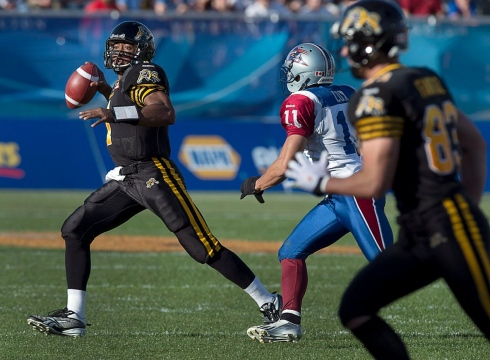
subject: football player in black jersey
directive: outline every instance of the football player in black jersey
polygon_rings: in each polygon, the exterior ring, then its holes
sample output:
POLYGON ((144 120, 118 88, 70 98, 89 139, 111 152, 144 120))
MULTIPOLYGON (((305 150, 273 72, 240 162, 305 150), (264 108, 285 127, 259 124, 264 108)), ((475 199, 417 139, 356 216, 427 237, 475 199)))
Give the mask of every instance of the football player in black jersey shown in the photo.
POLYGON ((176 115, 170 99, 170 88, 165 71, 159 66, 151 62, 155 53, 155 45, 152 33, 146 26, 138 22, 130 21, 120 23, 112 31, 105 45, 104 59, 105 67, 114 71, 119 77, 113 88, 107 84, 101 70, 100 81, 91 83, 108 101, 108 108, 98 108, 81 111, 80 118, 84 120, 96 119, 92 126, 104 123, 107 128, 107 147, 116 167, 107 174, 106 183, 88 197, 83 204, 66 219, 61 230, 66 246, 65 261, 68 290, 67 306, 45 316, 31 315, 27 322, 42 333, 82 337, 86 331, 85 309, 87 285, 91 268, 90 245, 97 236, 117 227, 147 208, 160 218, 170 231, 174 233, 182 246, 192 258, 215 269, 226 278, 247 292, 258 304, 266 322, 278 321, 282 307, 282 296, 267 291, 248 266, 233 252, 223 246, 210 230, 202 215, 187 192, 181 173, 170 157, 169 126, 175 123, 176 115))
POLYGON ((383 307, 441 278, 446 282, 461 306, 486 338, 490 340, 490 230, 486 217, 479 208, 486 177, 486 143, 474 124, 458 110, 444 81, 430 69, 423 67, 405 67, 399 61, 398 54, 408 47, 408 28, 404 14, 394 1, 362 0, 346 8, 341 19, 331 30, 345 42, 340 53, 348 60, 353 76, 366 80, 360 90, 350 100, 348 113, 361 141, 363 168, 352 176, 342 179, 330 177, 326 170, 326 164, 308 162, 299 154, 288 164, 289 169, 286 174, 298 187, 316 194, 337 193, 369 198, 382 196, 391 189, 394 194, 399 212, 398 223, 400 227, 397 242, 379 255, 357 274, 345 292, 340 305, 339 314, 341 321, 363 344, 376 359, 409 359, 408 352, 400 337, 378 314, 383 307))

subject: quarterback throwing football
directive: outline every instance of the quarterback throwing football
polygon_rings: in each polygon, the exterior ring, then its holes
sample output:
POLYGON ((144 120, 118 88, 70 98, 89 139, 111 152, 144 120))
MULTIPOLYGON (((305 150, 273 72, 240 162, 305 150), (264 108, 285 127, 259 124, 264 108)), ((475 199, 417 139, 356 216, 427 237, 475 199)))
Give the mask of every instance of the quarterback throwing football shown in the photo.
POLYGON ((119 77, 113 88, 109 86, 102 75, 98 82, 91 83, 108 101, 108 108, 95 108, 79 112, 82 120, 95 120, 92 126, 105 123, 107 130, 107 147, 116 167, 107 174, 106 183, 90 195, 65 221, 61 230, 66 246, 65 256, 68 298, 66 307, 52 312, 46 316, 31 315, 27 321, 35 329, 45 333, 72 336, 83 336, 86 331, 85 307, 87 286, 91 268, 90 245, 97 236, 121 225, 143 210, 148 209, 162 220, 169 230, 174 233, 181 245, 193 259, 210 266, 248 293, 259 304, 265 323, 279 320, 282 303, 281 296, 267 291, 246 264, 234 253, 222 245, 209 229, 203 217, 186 190, 184 180, 177 166, 170 158, 169 126, 175 123, 176 115, 169 96, 170 88, 165 71, 159 66, 151 62, 155 54, 155 45, 152 33, 146 26, 138 22, 130 21, 120 23, 112 31, 105 45, 104 59, 105 67, 114 71, 119 77))

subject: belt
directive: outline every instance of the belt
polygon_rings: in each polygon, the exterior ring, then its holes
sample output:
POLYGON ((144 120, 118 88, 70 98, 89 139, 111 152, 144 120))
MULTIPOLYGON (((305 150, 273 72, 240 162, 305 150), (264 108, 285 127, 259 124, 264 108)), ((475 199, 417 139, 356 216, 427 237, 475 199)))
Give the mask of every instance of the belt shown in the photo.
POLYGON ((154 164, 151 162, 144 162, 146 163, 138 162, 140 163, 135 163, 125 166, 120 169, 120 175, 128 175, 137 173, 142 170, 149 167, 154 164))

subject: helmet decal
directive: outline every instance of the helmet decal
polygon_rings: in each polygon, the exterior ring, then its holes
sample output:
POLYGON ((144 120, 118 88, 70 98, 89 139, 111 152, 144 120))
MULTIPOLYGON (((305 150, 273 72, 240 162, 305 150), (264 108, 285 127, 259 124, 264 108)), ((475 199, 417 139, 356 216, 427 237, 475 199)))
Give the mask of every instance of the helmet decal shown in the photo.
POLYGON ((124 32, 123 34, 111 34, 110 37, 111 40, 117 39, 124 40, 126 36, 125 36, 124 32))
POLYGON ((308 64, 303 60, 302 55, 308 56, 308 51, 299 47, 297 47, 291 51, 288 57, 288 60, 306 66, 308 66, 308 64))
POLYGON ((134 38, 134 39, 138 41, 139 40, 143 38, 149 39, 148 38, 152 37, 151 36, 149 33, 147 28, 143 26, 139 26, 138 28, 138 32, 134 38))
POLYGON ((366 9, 362 7, 353 7, 346 15, 343 23, 340 30, 342 34, 346 34, 352 28, 356 31, 361 31, 364 35, 369 36, 374 35, 378 35, 382 32, 382 28, 380 25, 380 15, 375 12, 370 12, 366 9))

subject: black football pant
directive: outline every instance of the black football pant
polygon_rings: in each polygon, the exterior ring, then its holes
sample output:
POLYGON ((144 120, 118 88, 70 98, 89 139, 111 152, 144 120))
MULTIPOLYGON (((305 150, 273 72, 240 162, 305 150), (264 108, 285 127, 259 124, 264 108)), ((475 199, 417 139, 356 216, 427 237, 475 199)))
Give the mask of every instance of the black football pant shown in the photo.
POLYGON ((250 285, 255 276, 245 263, 234 253, 224 247, 212 233, 208 227, 202 215, 187 192, 182 176, 176 166, 171 160, 163 158, 153 158, 151 161, 139 163, 121 170, 127 175, 123 181, 111 180, 90 195, 65 221, 61 230, 66 245, 65 262, 68 288, 86 290, 91 268, 90 245, 97 236, 117 227, 145 209, 149 210, 161 219, 168 229, 175 234, 179 242, 192 258, 201 263, 206 263, 243 289, 250 285))
POLYGON ((404 359, 409 358, 404 345, 392 329, 376 315, 379 310, 392 302, 413 292, 439 279, 443 278, 464 310, 486 337, 490 340, 490 230, 484 214, 460 193, 447 198, 438 206, 423 215, 410 214, 399 217, 400 228, 399 239, 393 246, 389 247, 357 274, 345 292, 339 310, 339 315, 343 324, 353 332, 376 359, 404 359), (360 319, 371 319, 364 323, 360 319))

